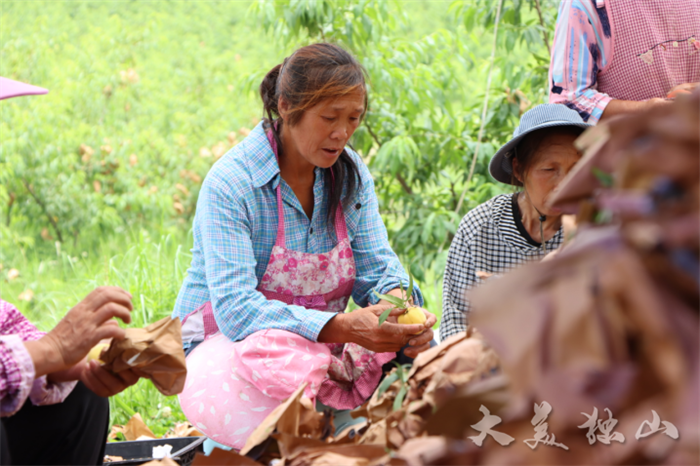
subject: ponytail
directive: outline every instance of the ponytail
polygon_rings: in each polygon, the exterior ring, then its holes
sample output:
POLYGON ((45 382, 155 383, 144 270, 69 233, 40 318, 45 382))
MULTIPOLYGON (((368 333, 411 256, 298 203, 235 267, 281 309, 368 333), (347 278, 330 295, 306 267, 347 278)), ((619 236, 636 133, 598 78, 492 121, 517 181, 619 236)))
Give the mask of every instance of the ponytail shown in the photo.
POLYGON ((269 121, 272 121, 279 116, 278 103, 277 83, 282 65, 280 64, 272 68, 263 79, 259 89, 260 95, 263 102, 263 109, 269 121))

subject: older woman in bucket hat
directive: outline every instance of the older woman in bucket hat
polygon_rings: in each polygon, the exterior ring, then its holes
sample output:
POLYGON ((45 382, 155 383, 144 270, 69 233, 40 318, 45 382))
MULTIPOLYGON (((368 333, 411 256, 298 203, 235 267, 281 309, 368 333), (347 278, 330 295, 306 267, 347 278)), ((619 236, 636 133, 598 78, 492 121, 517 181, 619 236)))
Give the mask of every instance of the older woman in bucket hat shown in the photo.
POLYGON ((511 139, 491 159, 489 170, 496 181, 522 188, 516 193, 499 195, 473 209, 462 220, 449 249, 443 285, 443 314, 440 330, 441 340, 466 329, 470 304, 465 294, 485 277, 495 273, 501 273, 525 262, 543 258, 545 254, 558 248, 563 240, 561 212, 547 205, 547 200, 557 185, 581 158, 573 143, 589 124, 585 123, 576 111, 559 104, 544 104, 533 108, 524 114, 511 139))

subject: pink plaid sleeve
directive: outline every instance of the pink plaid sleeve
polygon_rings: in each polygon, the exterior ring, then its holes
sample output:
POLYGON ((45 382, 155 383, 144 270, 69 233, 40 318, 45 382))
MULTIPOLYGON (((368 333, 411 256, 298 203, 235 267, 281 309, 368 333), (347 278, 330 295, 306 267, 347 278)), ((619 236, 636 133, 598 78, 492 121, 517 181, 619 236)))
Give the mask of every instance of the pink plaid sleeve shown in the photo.
POLYGON ((10 416, 20 409, 28 396, 34 405, 42 405, 60 403, 68 396, 77 382, 67 382, 54 384, 47 381, 46 376, 35 378, 35 372, 32 360, 24 345, 24 341, 34 341, 42 337, 44 333, 39 331, 12 305, 0 299, 0 417, 10 416))
POLYGON ((597 90, 597 76, 599 71, 605 68, 612 57, 613 41, 609 15, 603 1, 589 0, 564 0, 560 3, 549 72, 549 102, 563 104, 577 111, 585 122, 595 123, 599 120, 608 104, 612 100, 610 96, 597 90))

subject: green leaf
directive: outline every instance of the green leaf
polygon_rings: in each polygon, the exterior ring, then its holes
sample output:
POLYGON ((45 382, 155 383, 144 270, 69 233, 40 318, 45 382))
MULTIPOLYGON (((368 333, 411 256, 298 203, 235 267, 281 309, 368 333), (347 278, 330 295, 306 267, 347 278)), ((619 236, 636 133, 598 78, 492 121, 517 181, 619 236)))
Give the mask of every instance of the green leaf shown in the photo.
POLYGON ((121 397, 114 397, 114 398, 116 402, 122 410, 126 411, 129 417, 130 417, 134 416, 135 412, 121 397))
POLYGON ((393 406, 393 410, 396 411, 400 409, 402 405, 404 399, 407 393, 408 388, 408 384, 403 384, 400 389, 394 401, 393 406))
POLYGON ((400 309, 404 309, 406 306, 405 300, 402 299, 393 295, 379 294, 375 292, 375 294, 379 299, 384 300, 395 306, 400 309))
POLYGON ((404 363, 403 368, 402 380, 406 383, 408 382, 410 371, 412 365, 410 364, 405 364, 404 363))
POLYGON ((411 367, 411 364, 404 364, 402 365, 395 361, 393 361, 393 363, 396 367, 397 368, 397 372, 396 372, 400 380, 402 380, 405 384, 408 380, 411 367))
POLYGON ((378 393, 377 392, 378 397, 381 397, 395 381, 399 379, 398 373, 394 372, 385 377, 377 389, 378 393))
POLYGON ((602 170, 597 167, 593 167, 592 172, 601 184, 604 187, 608 188, 612 187, 614 183, 614 179, 612 175, 602 170))
POLYGON ((393 309, 388 309, 382 313, 379 318, 378 325, 379 326, 381 326, 386 320, 388 318, 390 314, 393 309))
POLYGON ((613 217, 612 213, 608 210, 603 209, 603 210, 598 211, 595 215, 594 222, 596 224, 607 224, 611 222, 613 218, 613 217))
POLYGON ((396 372, 398 376, 401 380, 404 380, 404 373, 405 371, 403 366, 397 362, 393 360, 393 364, 396 366, 397 372, 396 372))
POLYGON ((410 271, 410 265, 409 267, 409 272, 408 270, 409 278, 409 285, 407 293, 407 300, 410 300, 413 294, 414 286, 414 282, 413 277, 410 271))

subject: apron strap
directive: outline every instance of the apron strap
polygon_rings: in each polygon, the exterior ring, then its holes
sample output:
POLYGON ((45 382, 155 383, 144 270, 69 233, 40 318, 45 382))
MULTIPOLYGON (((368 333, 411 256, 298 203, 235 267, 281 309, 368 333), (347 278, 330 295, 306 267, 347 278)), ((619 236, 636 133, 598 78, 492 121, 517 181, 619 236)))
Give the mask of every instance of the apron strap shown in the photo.
MULTIPOLYGON (((336 236, 338 243, 339 243, 348 238, 347 228, 342 207, 342 202, 340 202, 336 212, 334 225, 335 229, 336 236)), ((333 184, 334 182, 334 175, 332 167, 330 171, 333 184)))
MULTIPOLYGON (((281 192, 281 176, 276 190, 278 216, 278 226, 275 245, 284 248, 285 246, 285 231, 283 207, 281 192)), ((273 152, 279 165, 278 150, 277 143, 271 130, 267 132, 267 137, 270 143, 273 152)))
POLYGON ((281 192, 281 176, 279 183, 276 189, 277 200, 278 216, 278 226, 276 238, 275 245, 284 248, 285 246, 285 228, 284 219, 283 204, 281 192))
POLYGON ((339 205, 336 213, 335 220, 335 230, 336 236, 338 243, 339 243, 348 238, 347 228, 342 207, 343 206, 339 205))

